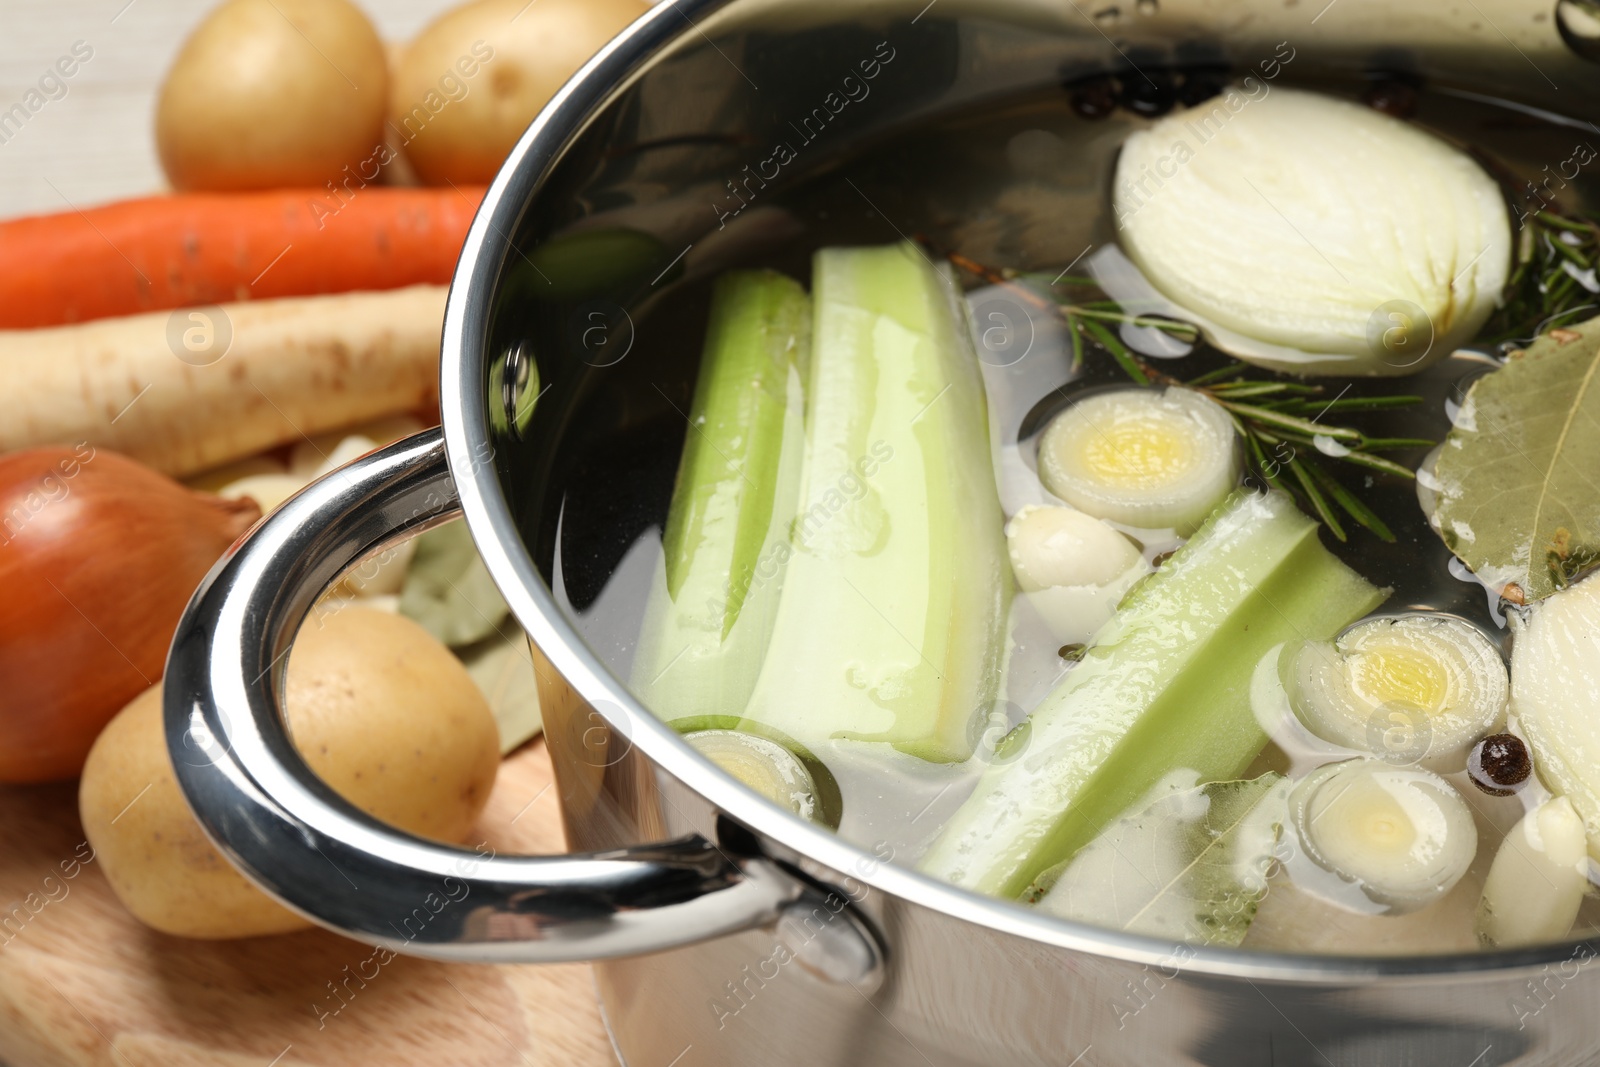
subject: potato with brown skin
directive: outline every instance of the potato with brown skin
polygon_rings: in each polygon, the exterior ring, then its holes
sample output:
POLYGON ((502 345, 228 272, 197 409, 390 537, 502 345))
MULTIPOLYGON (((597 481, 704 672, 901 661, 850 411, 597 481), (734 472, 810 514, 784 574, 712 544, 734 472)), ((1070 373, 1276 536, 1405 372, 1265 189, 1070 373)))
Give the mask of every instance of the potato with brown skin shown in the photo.
POLYGON ((160 92, 156 117, 156 139, 163 167, 174 188, 193 190, 232 190, 322 186, 327 182, 342 183, 348 173, 369 182, 390 151, 381 147, 389 78, 385 49, 369 19, 348 0, 227 0, 206 18, 183 45, 160 92))
POLYGON ((477 0, 450 11, 432 23, 406 48, 394 71, 390 91, 390 127, 417 175, 427 184, 488 182, 518 139, 551 97, 596 52, 649 7, 638 0, 477 0))
MULTIPOLYGON (((286 703, 291 734, 310 767, 334 790, 377 819, 425 838, 462 842, 490 796, 499 760, 497 729, 487 704, 457 658, 410 619, 363 607, 351 607, 324 619, 309 621, 297 639, 289 660, 286 703)), ((160 685, 135 698, 102 732, 90 754, 80 783, 79 806, 85 833, 118 897, 140 921, 165 933, 197 938, 233 938, 285 932, 309 926, 308 921, 280 906, 240 875, 207 839, 187 807, 175 780, 162 729, 160 685)))

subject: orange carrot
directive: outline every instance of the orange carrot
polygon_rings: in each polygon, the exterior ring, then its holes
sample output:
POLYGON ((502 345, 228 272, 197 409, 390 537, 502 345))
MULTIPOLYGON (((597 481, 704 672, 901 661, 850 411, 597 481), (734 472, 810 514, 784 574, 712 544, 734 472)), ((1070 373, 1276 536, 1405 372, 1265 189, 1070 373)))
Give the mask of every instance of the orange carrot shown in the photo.
POLYGON ((365 188, 339 195, 315 189, 236 194, 181 194, 128 201, 86 210, 0 222, 0 328, 32 328, 183 307, 257 299, 397 288, 417 284, 448 284, 483 189, 435 189, 365 188))

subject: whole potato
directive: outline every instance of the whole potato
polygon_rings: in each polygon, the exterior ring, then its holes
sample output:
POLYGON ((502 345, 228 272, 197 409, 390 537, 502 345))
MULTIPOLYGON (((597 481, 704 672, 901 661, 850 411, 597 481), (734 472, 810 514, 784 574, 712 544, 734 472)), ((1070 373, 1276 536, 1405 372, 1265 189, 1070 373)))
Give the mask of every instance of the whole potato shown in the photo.
POLYGON ((372 179, 389 152, 382 145, 388 78, 385 50, 366 15, 346 0, 227 0, 207 17, 184 44, 161 90, 156 115, 157 146, 167 178, 178 189, 229 190, 343 184, 345 166, 364 182, 372 179))
POLYGON ((414 171, 426 184, 483 183, 491 179, 521 134, 552 96, 593 54, 648 8, 637 0, 477 0, 450 11, 425 28, 405 51, 394 72, 390 90, 390 122, 414 171))
MULTIPOLYGON (((448 841, 462 841, 489 797, 499 762, 498 735, 490 710, 469 675, 454 655, 410 619, 367 608, 352 607, 303 628, 289 660, 286 705, 292 737, 309 765, 331 788, 377 819, 421 836, 448 841)), ((188 809, 175 780, 162 729, 161 686, 136 697, 102 732, 90 753, 80 784, 79 803, 84 830, 115 892, 137 919, 162 932, 197 938, 246 937, 304 928, 309 922, 274 902, 237 872, 210 843, 188 809)))

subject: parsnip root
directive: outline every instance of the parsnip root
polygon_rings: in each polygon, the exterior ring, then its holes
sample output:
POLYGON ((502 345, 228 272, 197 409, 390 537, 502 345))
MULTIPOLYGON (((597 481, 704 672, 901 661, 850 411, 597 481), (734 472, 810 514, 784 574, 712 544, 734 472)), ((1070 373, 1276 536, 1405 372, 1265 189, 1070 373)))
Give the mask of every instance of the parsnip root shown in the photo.
POLYGON ((439 348, 446 288, 418 286, 394 291, 228 304, 218 309, 162 312, 42 330, 0 331, 0 362, 8 387, 0 393, 0 452, 49 443, 86 442, 118 451, 167 474, 182 477, 332 429, 425 406, 437 397, 439 348), (221 358, 211 359, 218 337, 232 335, 221 358))

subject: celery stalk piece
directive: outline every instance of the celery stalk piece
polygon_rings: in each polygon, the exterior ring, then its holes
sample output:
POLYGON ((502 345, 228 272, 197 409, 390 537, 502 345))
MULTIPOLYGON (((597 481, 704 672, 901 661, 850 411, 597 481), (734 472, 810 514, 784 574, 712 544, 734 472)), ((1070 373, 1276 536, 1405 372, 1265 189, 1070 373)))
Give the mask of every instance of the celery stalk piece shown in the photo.
POLYGON ((1287 494, 1238 492, 1226 502, 1186 546, 1131 593, 1079 663, 1028 718, 1026 746, 1009 763, 992 765, 920 862, 922 869, 959 885, 997 896, 1017 898, 1042 871, 1068 859, 1176 767, 1193 769, 1201 782, 1237 779, 1267 743, 1250 707, 1249 690, 1254 666, 1271 647, 1290 639, 1328 640, 1349 623, 1369 613, 1388 596, 1329 554, 1318 539, 1317 524, 1300 513, 1287 494))
POLYGON ((1003 675, 1010 582, 981 375, 953 280, 910 243, 892 247, 822 250, 814 263, 815 347, 807 397, 807 445, 800 499, 791 537, 794 548, 770 649, 746 716, 808 744, 835 737, 882 743, 929 761, 959 761, 971 756, 974 714, 988 714, 1003 675))
POLYGON ((690 425, 664 532, 664 565, 650 594, 633 669, 634 692, 664 720, 711 714, 739 714, 751 694, 766 649, 781 588, 789 525, 794 513, 803 449, 803 391, 810 351, 811 301, 797 281, 773 272, 737 272, 722 276, 715 285, 700 374, 688 416, 690 425))

